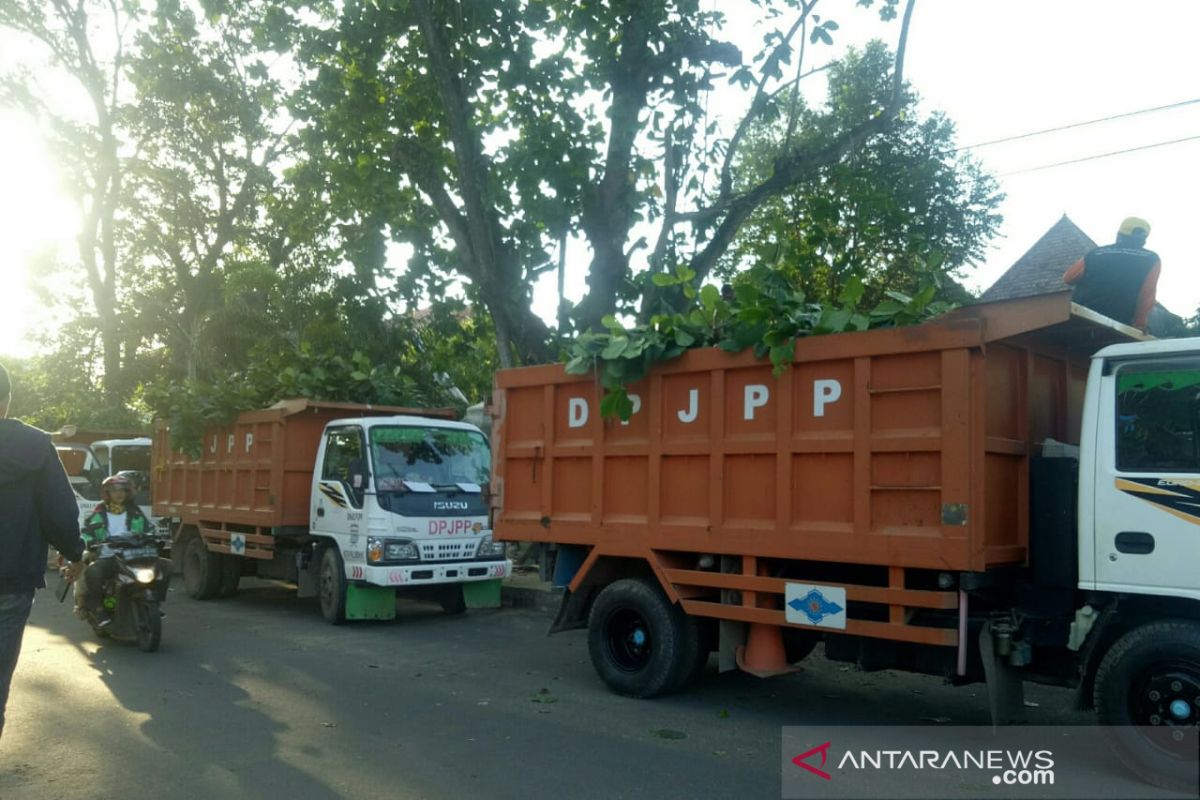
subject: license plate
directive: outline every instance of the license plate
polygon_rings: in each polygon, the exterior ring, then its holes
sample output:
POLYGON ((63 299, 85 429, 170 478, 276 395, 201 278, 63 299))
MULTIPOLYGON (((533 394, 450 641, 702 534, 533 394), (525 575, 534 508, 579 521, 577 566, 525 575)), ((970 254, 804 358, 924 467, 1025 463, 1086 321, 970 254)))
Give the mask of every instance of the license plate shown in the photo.
POLYGON ((101 547, 100 557, 108 557, 119 556, 126 560, 130 560, 140 558, 157 557, 158 553, 157 548, 153 546, 134 548, 115 548, 105 545, 101 547))

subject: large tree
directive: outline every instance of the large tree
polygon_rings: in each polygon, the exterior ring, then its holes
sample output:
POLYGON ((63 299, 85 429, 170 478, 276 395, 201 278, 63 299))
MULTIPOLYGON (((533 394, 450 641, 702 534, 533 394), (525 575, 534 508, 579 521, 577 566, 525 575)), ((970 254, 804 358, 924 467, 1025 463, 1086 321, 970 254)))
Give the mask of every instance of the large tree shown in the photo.
POLYGON ((109 404, 118 404, 129 388, 122 379, 123 342, 119 306, 122 296, 120 238, 122 200, 129 143, 122 130, 120 120, 127 95, 126 70, 129 43, 140 5, 132 0, 48 0, 6 0, 0 4, 0 26, 23 35, 39 46, 42 55, 37 63, 20 65, 13 73, 0 75, 0 101, 24 109, 39 119, 81 213, 78 241, 78 254, 95 313, 102 352, 104 397, 109 404), (63 101, 59 80, 84 100, 82 106, 63 101))
MULTIPOLYGON (((892 125, 901 102, 902 66, 912 1, 905 6, 892 77, 853 124, 822 138, 808 137, 775 160, 771 172, 752 186, 734 185, 733 164, 749 129, 776 108, 783 88, 797 83, 804 47, 830 42, 837 23, 814 14, 819 0, 763 0, 756 4, 783 24, 767 33, 764 49, 752 61, 718 37, 722 14, 702 11, 700 1, 581 3, 564 0, 501 0, 487 4, 449 0, 351 0, 341 5, 311 4, 323 21, 298 12, 272 25, 295 36, 298 57, 316 73, 297 112, 314 123, 308 139, 310 157, 332 176, 330 203, 413 248, 407 279, 444 285, 448 275, 462 276, 493 316, 502 365, 549 356, 547 327, 529 310, 530 286, 539 274, 554 267, 566 237, 581 232, 591 249, 587 296, 576 314, 581 325, 592 328, 630 294, 631 258, 644 244, 630 241, 635 224, 658 223, 661 230, 648 257, 652 271, 689 260, 699 281, 713 269, 753 211, 820 169, 841 159, 892 125), (730 135, 722 138, 701 101, 719 79, 730 79, 748 90, 749 109, 730 135), (716 175, 711 187, 699 178, 716 175)), ((883 16, 894 16, 898 0, 881 2, 883 16)))
MULTIPOLYGON (((878 302, 887 289, 911 294, 932 277, 945 276, 944 288, 953 294, 958 270, 982 257, 1001 220, 997 209, 1003 198, 995 182, 968 153, 956 147, 953 123, 940 112, 921 118, 915 93, 905 86, 901 117, 886 134, 873 137, 851 155, 822 169, 764 204, 749 218, 717 270, 727 280, 745 266, 764 262, 788 273, 795 285, 814 301, 834 302, 847 281, 854 278, 865 284, 864 302, 878 302)), ((802 97, 787 97, 782 113, 751 130, 737 163, 735 186, 748 187, 768 176, 780 154, 805 145, 795 139, 797 127, 814 137, 823 137, 822 127, 853 125, 864 114, 863 108, 889 81, 893 56, 877 41, 862 51, 852 51, 829 69, 827 101, 815 108, 806 107, 802 97)))

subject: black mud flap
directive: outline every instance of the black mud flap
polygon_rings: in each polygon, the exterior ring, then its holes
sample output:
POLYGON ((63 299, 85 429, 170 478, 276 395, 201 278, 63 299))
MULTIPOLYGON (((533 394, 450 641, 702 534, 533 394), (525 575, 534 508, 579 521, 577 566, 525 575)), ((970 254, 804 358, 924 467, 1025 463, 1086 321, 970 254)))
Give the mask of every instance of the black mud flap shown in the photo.
POLYGON ((1024 713, 1023 679, 1021 673, 1016 669, 1002 656, 996 653, 989 625, 985 623, 980 630, 979 640, 980 654, 984 669, 990 711, 993 725, 1006 725, 1018 721, 1024 713))
POLYGON ((592 592, 586 591, 582 594, 577 594, 565 589, 559 610, 549 630, 547 635, 572 630, 587 628, 587 613, 592 592))

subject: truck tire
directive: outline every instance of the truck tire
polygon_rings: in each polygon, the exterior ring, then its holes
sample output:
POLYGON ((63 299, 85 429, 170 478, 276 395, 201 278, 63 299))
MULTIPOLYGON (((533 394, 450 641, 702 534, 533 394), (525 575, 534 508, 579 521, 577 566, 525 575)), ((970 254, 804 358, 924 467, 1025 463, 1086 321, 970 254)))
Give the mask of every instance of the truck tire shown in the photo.
POLYGON ((196 532, 184 534, 182 551, 184 584, 187 592, 192 598, 199 600, 211 599, 218 594, 221 584, 221 564, 219 555, 209 551, 202 537, 196 532))
POLYGON ((685 672, 695 667, 696 649, 688 646, 687 619, 680 608, 670 602, 658 586, 639 579, 622 579, 611 584, 599 593, 590 611, 588 629, 588 646, 593 665, 602 680, 616 693, 646 699, 678 689, 685 672))
POLYGON ((1200 623, 1187 620, 1173 620, 1143 625, 1125 634, 1106 652, 1095 677, 1094 699, 1097 715, 1118 758, 1142 779, 1152 784, 1174 790, 1195 792, 1197 788, 1195 756, 1200 728, 1200 623))
POLYGON ((230 597, 237 593, 240 582, 242 567, 242 560, 240 556, 226 555, 220 555, 220 582, 218 593, 219 597, 230 597))
POLYGON ((343 560, 336 546, 328 545, 321 550, 318 580, 318 597, 322 614, 326 621, 333 625, 342 625, 346 620, 346 604, 347 584, 343 560))
POLYGON ((456 615, 466 612, 466 605, 463 590, 461 584, 449 584, 439 590, 438 597, 438 601, 446 614, 456 615))

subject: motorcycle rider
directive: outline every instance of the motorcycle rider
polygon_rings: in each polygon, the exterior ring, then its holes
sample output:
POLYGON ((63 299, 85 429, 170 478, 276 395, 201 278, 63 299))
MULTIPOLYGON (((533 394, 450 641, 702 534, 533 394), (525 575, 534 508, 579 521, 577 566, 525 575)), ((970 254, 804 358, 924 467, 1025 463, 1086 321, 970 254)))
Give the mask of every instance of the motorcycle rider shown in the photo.
MULTIPOLYGON (((133 500, 134 488, 129 479, 123 475, 114 475, 104 480, 101 486, 102 501, 88 517, 81 534, 88 547, 114 539, 148 535, 152 533, 151 522, 133 500)), ((108 609, 103 608, 103 591, 106 583, 117 576, 117 564, 112 558, 95 559, 82 575, 77 595, 80 606, 96 615, 99 627, 105 627, 111 623, 111 615, 108 609)))

